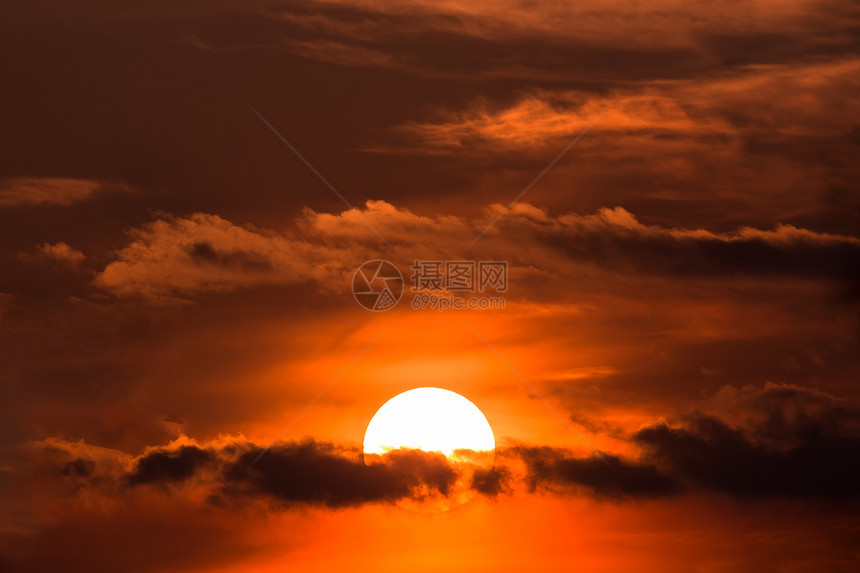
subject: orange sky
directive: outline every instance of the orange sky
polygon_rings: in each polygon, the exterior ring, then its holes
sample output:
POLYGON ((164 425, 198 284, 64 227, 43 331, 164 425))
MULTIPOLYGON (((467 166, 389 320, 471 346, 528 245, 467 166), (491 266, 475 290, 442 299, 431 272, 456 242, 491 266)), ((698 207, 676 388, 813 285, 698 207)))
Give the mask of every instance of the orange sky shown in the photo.
POLYGON ((0 100, 0 570, 73 572, 466 571, 822 572, 856 570, 860 558, 858 353, 860 77, 857 10, 836 0, 687 3, 353 0, 119 2, 37 0, 5 8, 0 21, 0 100), (485 413, 497 440, 495 468, 469 482, 476 497, 453 512, 419 513, 395 504, 428 489, 443 497, 459 467, 434 455, 411 452, 375 467, 363 464, 359 448, 372 414, 391 397, 421 385, 444 387, 465 396, 485 413), (509 287, 500 309, 416 311, 409 279, 414 261, 506 261, 509 287), (374 258, 390 261, 406 277, 403 298, 390 311, 367 312, 352 295, 354 271, 374 258))

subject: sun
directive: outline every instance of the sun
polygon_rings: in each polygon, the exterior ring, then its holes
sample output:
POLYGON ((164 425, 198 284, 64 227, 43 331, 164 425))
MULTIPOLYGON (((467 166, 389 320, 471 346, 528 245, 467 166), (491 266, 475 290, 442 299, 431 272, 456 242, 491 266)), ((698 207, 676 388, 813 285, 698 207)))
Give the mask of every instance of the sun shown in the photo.
POLYGON ((470 450, 474 452, 493 452, 495 448, 495 438, 489 423, 479 408, 466 398, 452 391, 433 387, 421 387, 404 392, 390 399, 378 410, 369 423, 365 434, 363 447, 365 454, 380 455, 401 448, 419 449, 428 452, 439 452, 452 459, 458 458, 457 450, 470 450))

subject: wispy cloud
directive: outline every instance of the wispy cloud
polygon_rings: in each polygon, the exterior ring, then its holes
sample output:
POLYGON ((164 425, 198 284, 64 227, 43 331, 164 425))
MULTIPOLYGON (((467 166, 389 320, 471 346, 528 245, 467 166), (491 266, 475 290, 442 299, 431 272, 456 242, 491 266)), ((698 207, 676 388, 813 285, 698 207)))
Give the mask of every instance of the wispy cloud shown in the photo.
POLYGON ((837 94, 860 89, 860 60, 854 58, 823 64, 739 67, 731 76, 706 79, 643 82, 636 90, 616 89, 604 95, 572 90, 535 90, 506 105, 481 98, 463 110, 439 109, 435 118, 424 121, 410 121, 394 128, 391 133, 399 138, 396 145, 379 144, 367 146, 369 152, 483 154, 503 152, 546 153, 546 149, 582 130, 599 114, 603 114, 590 143, 602 148, 618 148, 611 155, 622 155, 625 149, 646 145, 664 147, 683 141, 707 141, 718 144, 766 134, 769 138, 849 136, 854 125, 843 118, 860 118, 860 105, 837 94), (786 93, 793 94, 791 98, 778 97, 786 93))
POLYGON ((126 188, 123 184, 111 183, 89 179, 82 179, 55 177, 12 177, 0 180, 0 207, 10 207, 32 205, 58 205, 65 206, 89 200, 95 195, 110 189, 126 188))
POLYGON ((63 242, 54 244, 46 243, 37 246, 34 252, 24 252, 19 254, 19 258, 26 261, 45 260, 51 261, 68 266, 77 266, 84 262, 87 257, 79 250, 74 248, 63 242))

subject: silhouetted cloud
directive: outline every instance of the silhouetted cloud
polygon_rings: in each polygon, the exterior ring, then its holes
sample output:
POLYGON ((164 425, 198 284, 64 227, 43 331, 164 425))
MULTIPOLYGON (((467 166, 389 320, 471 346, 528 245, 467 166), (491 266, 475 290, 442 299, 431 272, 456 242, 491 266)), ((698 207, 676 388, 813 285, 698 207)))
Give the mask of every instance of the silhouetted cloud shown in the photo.
POLYGON ((263 450, 255 445, 226 467, 224 493, 230 496, 267 496, 287 505, 302 504, 342 507, 409 497, 420 499, 424 493, 447 495, 457 478, 457 473, 443 455, 412 450, 392 453, 384 463, 365 464, 357 452, 314 441, 274 446, 253 464, 263 450))
POLYGON ((855 498, 860 496, 860 440, 849 438, 816 438, 784 451, 768 449, 752 442, 740 432, 729 427, 718 419, 701 417, 692 420, 683 428, 673 428, 663 424, 644 429, 636 434, 636 440, 649 449, 650 454, 668 467, 673 473, 705 489, 742 496, 761 497, 780 496, 802 498, 855 498))
POLYGON ((598 498, 625 499, 666 496, 679 492, 679 485, 673 478, 662 474, 653 466, 604 454, 580 458, 565 449, 521 445, 498 450, 496 466, 487 468, 452 462, 442 454, 407 449, 390 452, 380 461, 365 463, 359 451, 353 448, 309 440, 275 445, 266 451, 258 445, 233 443, 218 446, 186 445, 153 450, 138 458, 124 480, 131 485, 172 486, 206 474, 218 484, 210 499, 222 503, 240 499, 269 500, 284 506, 315 505, 335 508, 408 498, 418 500, 449 495, 460 478, 468 474, 470 488, 483 495, 494 497, 524 488, 533 493, 539 489, 561 495, 589 495, 598 498))
POLYGON ((785 384, 768 384, 760 387, 726 388, 701 403, 701 409, 672 422, 659 421, 627 436, 631 454, 622 456, 601 452, 588 455, 561 448, 520 443, 496 449, 494 466, 455 462, 441 454, 406 449, 396 450, 379 459, 365 460, 358 447, 308 439, 276 444, 267 449, 242 438, 222 437, 209 442, 197 442, 184 436, 165 446, 147 448, 139 457, 85 443, 52 439, 20 452, 36 464, 51 463, 57 490, 79 492, 83 500, 120 499, 148 491, 197 504, 216 505, 232 512, 243 512, 250 505, 283 510, 305 507, 336 509, 403 500, 424 501, 453 500, 470 490, 493 500, 508 495, 546 494, 618 501, 669 498, 694 492, 727 495, 746 502, 776 498, 803 500, 855 500, 860 493, 860 431, 857 405, 817 390, 785 384))
POLYGON ((213 461, 214 457, 213 453, 195 446, 187 445, 174 450, 154 451, 139 458, 132 473, 128 477, 129 483, 133 485, 144 484, 181 482, 192 477, 200 467, 213 461))
POLYGON ((734 403, 747 405, 730 413, 737 421, 734 425, 714 415, 693 414, 675 426, 664 422, 641 429, 632 439, 644 447, 650 459, 679 479, 703 489, 744 497, 774 497, 847 499, 860 497, 860 434, 855 433, 859 411, 823 393, 792 386, 769 385, 760 390, 746 390, 734 403))
POLYGON ((603 499, 633 499, 671 495, 678 492, 677 482, 646 463, 626 460, 610 455, 581 457, 564 449, 522 445, 497 449, 494 466, 451 461, 442 454, 408 449, 395 450, 378 459, 366 462, 358 448, 309 439, 277 444, 268 449, 246 441, 224 438, 208 443, 198 443, 184 438, 167 446, 150 448, 138 458, 81 443, 68 443, 54 440, 49 443, 60 472, 81 487, 90 487, 95 494, 104 488, 104 495, 122 495, 123 491, 147 486, 186 497, 191 491, 203 491, 211 503, 237 508, 254 501, 277 507, 312 506, 338 508, 405 499, 419 501, 460 495, 464 487, 491 498, 520 491, 543 491, 562 496, 583 495, 603 499))
POLYGON ((646 463, 637 463, 606 454, 597 454, 587 457, 572 457, 568 451, 545 447, 526 447, 522 446, 513 448, 508 452, 520 458, 527 467, 526 483, 531 492, 541 488, 563 493, 566 488, 574 488, 599 498, 638 498, 661 497, 679 492, 679 484, 671 477, 663 474, 655 467, 646 463))
POLYGON ((519 227, 531 226, 542 239, 572 259, 591 262, 620 270, 679 276, 704 276, 725 278, 737 275, 764 276, 777 275, 841 280, 850 269, 860 265, 860 240, 854 237, 815 233, 789 225, 779 225, 773 230, 743 228, 731 233, 715 233, 700 229, 668 228, 640 223, 632 214, 621 208, 601 209, 597 215, 559 217, 558 221, 537 222, 519 227))
POLYGON ((490 498, 494 498, 500 495, 511 491, 511 483, 512 477, 510 469, 499 465, 486 469, 479 469, 474 472, 470 487, 474 490, 490 498))

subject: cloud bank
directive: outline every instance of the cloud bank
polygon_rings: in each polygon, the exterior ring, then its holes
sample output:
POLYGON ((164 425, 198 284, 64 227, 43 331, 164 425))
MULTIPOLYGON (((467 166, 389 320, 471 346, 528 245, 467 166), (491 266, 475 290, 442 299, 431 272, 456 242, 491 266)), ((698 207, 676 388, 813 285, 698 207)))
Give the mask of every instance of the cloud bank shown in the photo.
MULTIPOLYGON (((338 289, 361 262, 380 256, 378 241, 364 224, 359 214, 385 233, 394 247, 383 255, 407 268, 414 259, 462 258, 465 245, 480 232, 486 220, 467 220, 447 215, 432 217, 421 216, 378 200, 361 209, 334 214, 317 213, 307 210, 290 231, 278 232, 237 225, 218 216, 198 213, 186 217, 166 216, 129 232, 131 242, 117 252, 116 257, 97 276, 93 285, 118 297, 155 300, 188 299, 201 294, 223 292, 263 285, 284 285, 314 282, 325 290, 338 289)), ((736 277, 788 277, 852 282, 860 265, 860 238, 824 233, 782 224, 770 230, 745 227, 729 232, 644 224, 622 207, 600 209, 596 214, 552 214, 527 204, 516 205, 480 242, 473 255, 507 260, 516 267, 534 267, 558 279, 569 275, 574 265, 589 264, 623 275, 696 276, 727 280, 736 277)), ((501 206, 492 207, 490 214, 502 212, 501 206)))

